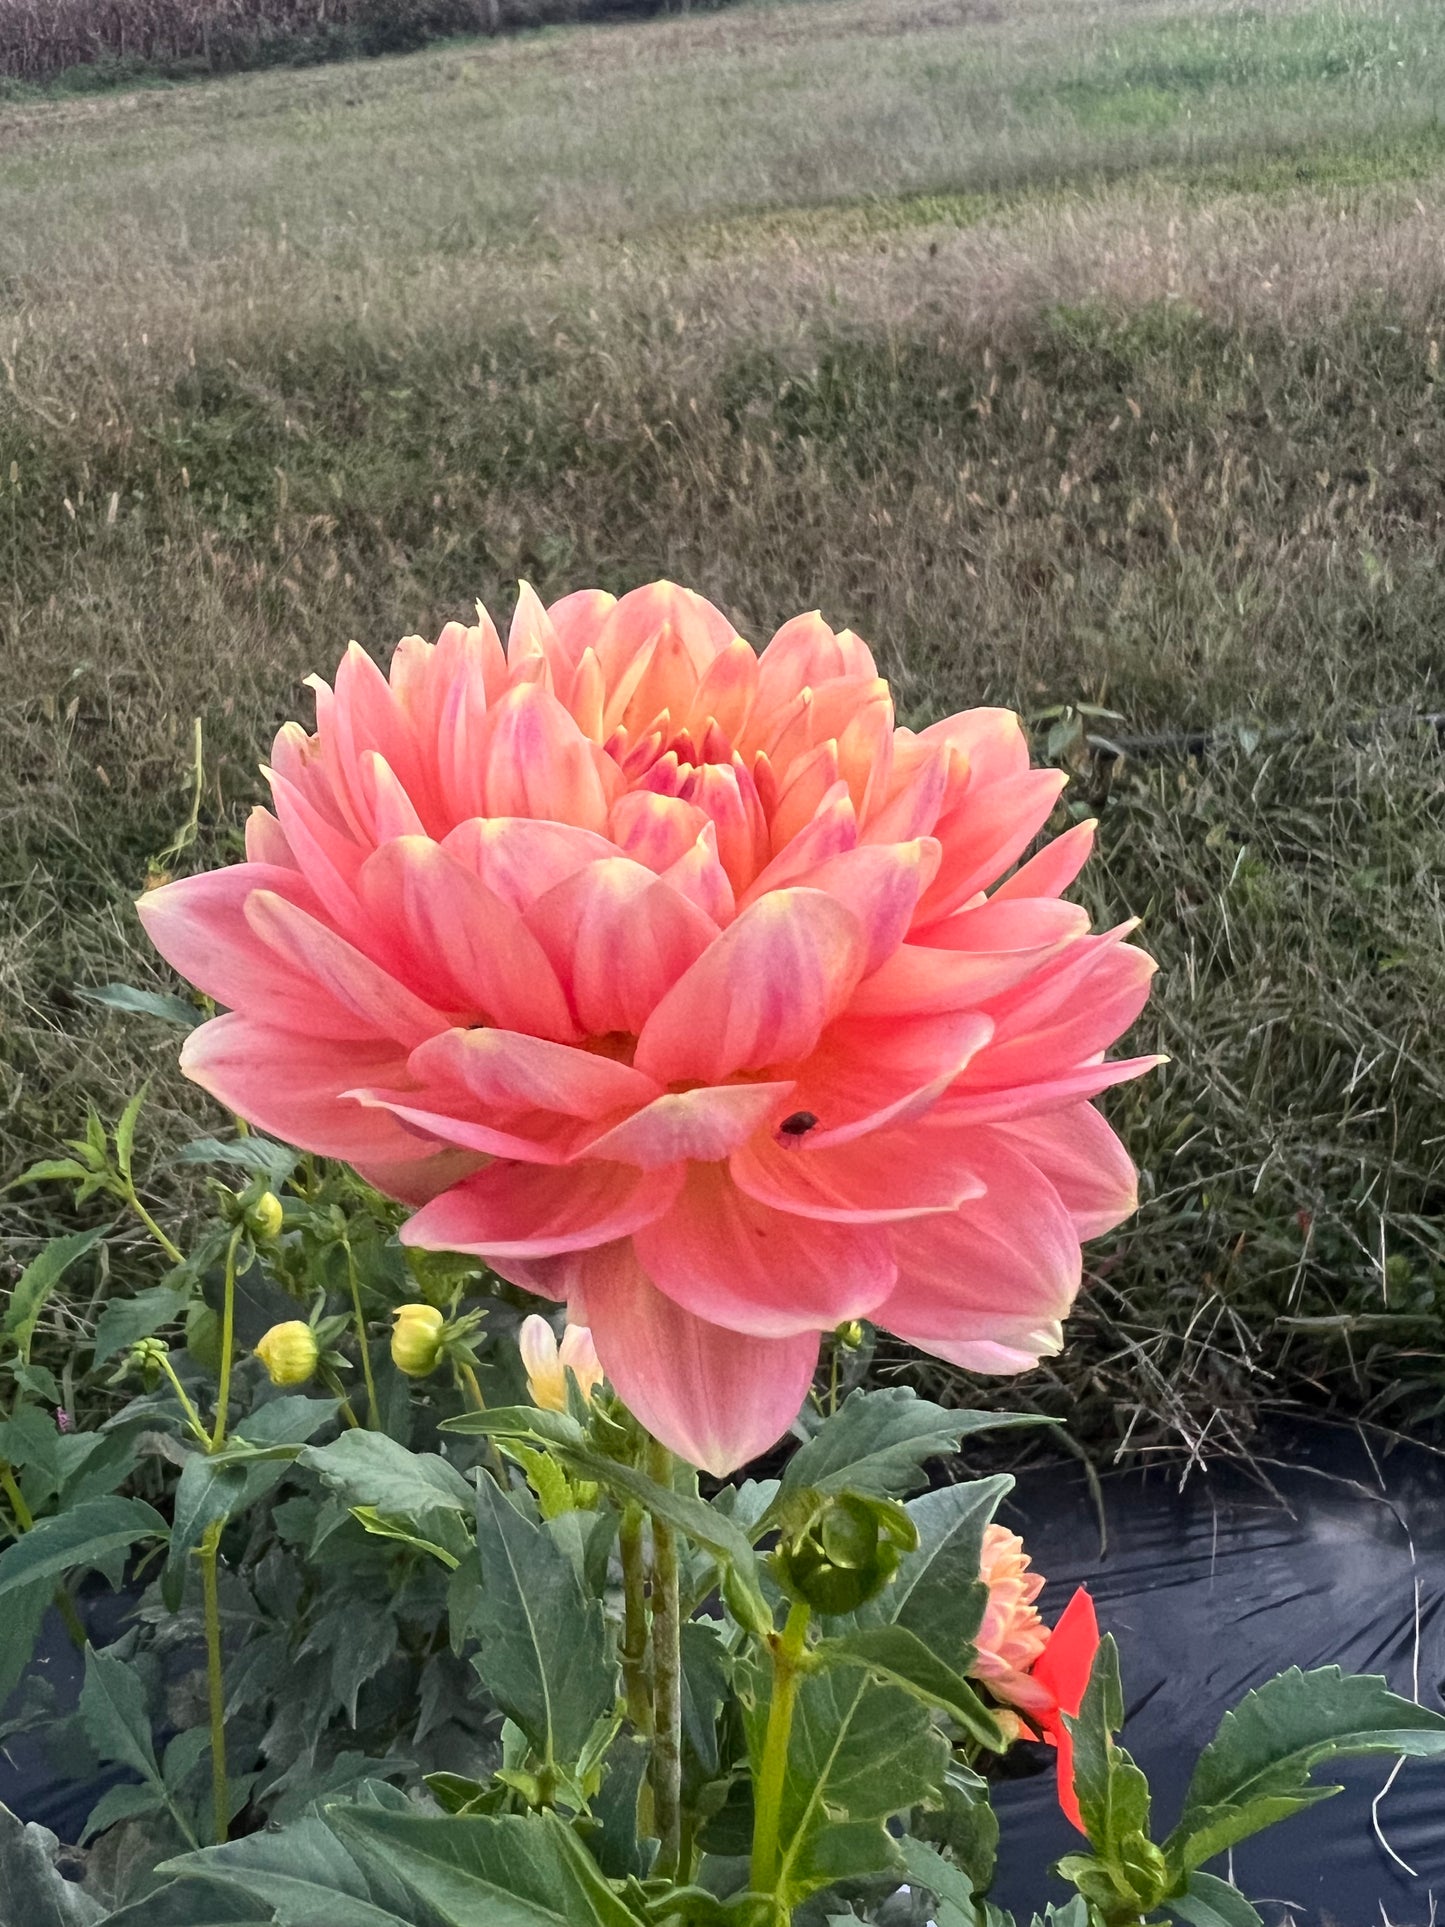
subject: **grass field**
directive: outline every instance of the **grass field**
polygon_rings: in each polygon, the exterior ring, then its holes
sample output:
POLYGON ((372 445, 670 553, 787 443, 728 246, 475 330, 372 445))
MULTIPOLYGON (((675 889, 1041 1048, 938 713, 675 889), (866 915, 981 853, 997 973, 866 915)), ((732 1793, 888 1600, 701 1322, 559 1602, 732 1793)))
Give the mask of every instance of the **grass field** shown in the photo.
MULTIPOLYGON (((68 1129, 90 1095, 112 1109, 150 1072, 152 1188, 167 1196, 174 1106, 200 1110, 169 1072, 174 1036, 95 1010, 76 986, 165 980, 140 943, 129 900, 190 811, 194 717, 205 741, 199 840, 168 868, 232 854, 270 734, 352 635, 379 652, 484 600, 504 611, 519 573, 546 594, 671 574, 712 594, 752 636, 811 605, 873 640, 910 721, 977 701, 1106 707, 1103 735, 1170 738, 1120 760, 1092 754, 1068 719, 1041 722, 1038 746, 1075 767, 1074 808, 1102 809, 1099 912, 1141 910, 1164 971, 1145 1030, 1175 1062, 1117 1108, 1147 1172, 1144 1211, 1104 1249, 1066 1359, 1028 1388, 1101 1442, 1227 1444, 1266 1400, 1325 1397, 1401 1420, 1445 1398, 1444 767, 1431 714, 1445 710, 1445 420, 1437 393, 1445 306, 1445 18, 1437 4, 1095 0, 794 0, 791 4, 446 47, 395 60, 0 108, 0 1107, 0 1181, 68 1129)), ((11 1197, 16 1256, 53 1223, 58 1201, 33 1191, 11 1197)))

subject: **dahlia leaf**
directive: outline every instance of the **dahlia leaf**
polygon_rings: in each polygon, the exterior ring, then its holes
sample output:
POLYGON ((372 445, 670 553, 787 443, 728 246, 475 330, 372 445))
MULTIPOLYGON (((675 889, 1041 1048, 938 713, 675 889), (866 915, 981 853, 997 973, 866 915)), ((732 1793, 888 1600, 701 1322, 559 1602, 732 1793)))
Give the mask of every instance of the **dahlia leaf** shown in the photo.
POLYGON ((397 1878, 370 1880, 329 1826, 319 1819, 307 1818, 276 1832, 262 1832, 162 1863, 157 1872, 181 1876, 188 1886, 193 1882, 217 1883, 224 1888, 235 1888, 286 1919, 347 1922, 347 1927, 421 1927, 415 1902, 397 1878))
POLYGON ((1117 1648, 1112 1636, 1106 1636, 1100 1643, 1078 1717, 1068 1719, 1074 1743, 1073 1766, 1075 1791, 1088 1837, 1103 1861, 1112 1868, 1119 1862, 1127 1841, 1149 1837, 1151 1801, 1147 1779, 1127 1753, 1114 1742, 1113 1733, 1124 1724, 1124 1709, 1117 1648))
POLYGON ((238 1893, 192 1881, 176 1881, 104 1918, 104 1927, 271 1927, 275 1917, 271 1909, 238 1893))
POLYGON ((83 1000, 127 1013, 151 1016, 182 1030, 193 1031, 202 1021, 204 1013, 194 1004, 173 994, 147 991, 121 982, 112 982, 95 988, 75 986, 75 994, 83 1000))
POLYGON ((782 1476, 779 1499, 805 1487, 831 1494, 847 1490, 875 1496, 902 1497, 924 1483, 923 1467, 929 1459, 956 1452, 963 1437, 987 1429, 1053 1422, 1036 1415, 945 1409, 901 1386, 855 1392, 791 1458, 782 1476))
POLYGON ((936 1906, 930 1915, 937 1927, 976 1927, 975 1883, 966 1870, 947 1859, 934 1846, 907 1835, 899 1844, 910 1884, 925 1889, 934 1896, 936 1906))
POLYGON ((38 1825, 24 1823, 6 1808, 0 1805, 0 1927, 89 1927, 103 1918, 103 1908, 54 1867, 53 1856, 58 1844, 54 1835, 38 1825))
POLYGON ((97 1243, 102 1234, 101 1228, 51 1240, 25 1269, 11 1290, 0 1330, 0 1335, 13 1342, 20 1357, 28 1362, 31 1342, 44 1305, 69 1268, 97 1243))
POLYGON ((304 1448, 299 1462, 316 1472, 347 1506, 367 1506, 384 1517, 402 1522, 423 1537, 438 1512, 470 1513, 475 1503, 475 1490, 452 1465, 437 1455, 414 1453, 381 1432, 350 1430, 328 1445, 304 1448))
MULTIPOLYGON (((919 1700, 896 1687, 875 1685, 867 1672, 853 1666, 835 1666, 809 1673, 799 1685, 780 1813, 781 1885, 792 1903, 839 1881, 899 1869, 900 1852, 886 1825, 890 1818, 937 1798, 944 1781, 948 1757, 947 1741, 919 1700)), ((747 1718, 755 1774, 760 1763, 767 1723, 771 1676, 759 1673, 747 1718)))
POLYGON ((1445 1716, 1391 1693, 1381 1676, 1345 1675, 1335 1666, 1307 1673, 1293 1667, 1245 1697, 1238 1708, 1226 1714, 1215 1738, 1200 1757, 1189 1787, 1180 1821, 1164 1847, 1172 1866, 1192 1870, 1262 1828, 1331 1796, 1341 1788, 1310 1784, 1311 1769, 1335 1758, 1378 1753, 1409 1757, 1445 1757, 1445 1716))
POLYGON ((0 1599, 42 1580, 53 1583, 72 1571, 105 1565, 114 1555, 128 1550, 137 1540, 150 1537, 164 1538, 168 1532, 164 1518, 144 1501, 119 1497, 107 1497, 85 1501, 65 1512, 40 1519, 33 1528, 0 1552, 0 1599))
POLYGON ((1183 1893, 1170 1896, 1168 1903, 1170 1911, 1192 1927, 1264 1927, 1263 1918, 1239 1890, 1230 1883, 1195 1870, 1183 1893))
POLYGON ((514 1721, 549 1766, 577 1764, 597 1720, 616 1700, 616 1673, 600 1601, 587 1599, 571 1560, 547 1531, 523 1516, 490 1477, 481 1480, 476 1509, 481 1588, 469 1625, 480 1644, 472 1663, 502 1709, 514 1721))
POLYGON ((813 1650, 813 1657, 822 1665, 858 1666, 904 1690, 927 1705, 945 1712, 976 1741, 999 1752, 1006 1744, 997 1724, 969 1683, 945 1662, 937 1657, 917 1634, 897 1624, 860 1628, 839 1637, 822 1640, 813 1650))
POLYGON ((400 1880, 437 1922, 453 1927, 636 1927, 637 1917, 615 1893, 574 1833, 554 1813, 438 1819, 352 1806, 331 1809, 329 1820, 366 1868, 374 1867, 400 1880))

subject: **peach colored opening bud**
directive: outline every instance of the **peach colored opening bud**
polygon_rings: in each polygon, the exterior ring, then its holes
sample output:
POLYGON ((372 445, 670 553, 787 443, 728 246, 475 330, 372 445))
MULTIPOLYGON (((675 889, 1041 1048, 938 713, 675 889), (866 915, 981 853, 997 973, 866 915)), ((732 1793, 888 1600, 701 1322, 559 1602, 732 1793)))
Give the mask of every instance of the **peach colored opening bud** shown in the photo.
POLYGON ((1030 1560, 1020 1537, 995 1523, 984 1530, 980 1575, 990 1594, 977 1638, 972 1676, 986 1683, 994 1696, 1028 1712, 1042 1712, 1051 1702, 1048 1693, 1027 1676, 1048 1642, 1048 1632, 1034 1604, 1044 1585, 1043 1576, 1030 1571, 1030 1560))
POLYGON ((575 1376, 584 1399, 591 1398, 604 1377, 587 1327, 568 1325, 559 1344, 548 1320, 534 1313, 523 1321, 518 1341, 533 1403, 546 1410, 565 1411, 567 1407, 567 1371, 575 1376))
POLYGON ((409 1303, 397 1308, 391 1342, 391 1356, 398 1369, 407 1376, 418 1378, 429 1376, 435 1369, 440 1359, 445 1319, 441 1311, 429 1304, 409 1303))
POLYGON ((319 1352, 316 1335, 308 1324, 299 1319, 280 1323, 270 1328, 255 1347, 255 1354, 262 1362, 272 1383, 278 1386, 297 1386, 307 1383, 315 1373, 319 1352))

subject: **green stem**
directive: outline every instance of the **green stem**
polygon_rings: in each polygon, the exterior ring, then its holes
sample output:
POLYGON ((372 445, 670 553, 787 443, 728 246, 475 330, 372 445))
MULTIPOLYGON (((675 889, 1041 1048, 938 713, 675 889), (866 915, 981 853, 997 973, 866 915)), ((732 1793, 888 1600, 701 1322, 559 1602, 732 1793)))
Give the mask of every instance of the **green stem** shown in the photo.
POLYGON ((207 1527, 198 1554, 201 1563, 208 1680, 214 1842, 219 1845, 227 1840, 229 1814, 226 1751, 225 1710, 218 1586, 218 1555, 223 1522, 218 1520, 207 1527))
POLYGON ((791 1605, 783 1633, 772 1641, 772 1685, 762 1761, 755 1788, 755 1822, 749 1885, 756 1893, 773 1897, 773 1906, 769 1927, 786 1927, 787 1913, 785 1898, 777 1891, 780 1877, 780 1839, 781 1815, 792 1726, 810 1616, 810 1608, 799 1600, 791 1605))
POLYGON ((177 1398, 189 1427, 200 1443, 208 1452, 215 1449, 194 1405, 188 1396, 168 1357, 162 1356, 159 1361, 162 1370, 167 1377, 177 1398))
POLYGON ((648 1649, 644 1516, 640 1505, 630 1501, 623 1510, 619 1531, 619 1547, 623 1584, 623 1636, 620 1655, 624 1680, 628 1716, 636 1732, 648 1739, 652 1731, 652 1706, 647 1667, 648 1649))
POLYGON ((233 1230, 228 1248, 225 1268, 220 1373, 215 1424, 209 1450, 219 1452, 225 1441, 234 1345, 235 1281, 236 1256, 244 1228, 239 1223, 233 1230))
MULTIPOLYGON (((10 1504, 17 1525, 17 1536, 33 1529, 35 1522, 34 1516, 9 1466, 0 1462, 0 1487, 10 1504)), ((55 1588, 53 1600, 72 1641, 78 1650, 83 1650, 87 1643, 87 1632, 64 1584, 60 1583, 55 1588)))
POLYGON ((184 1260, 184 1255, 176 1244, 170 1239, 141 1201, 132 1182, 126 1180, 126 1201, 152 1236, 161 1247, 173 1264, 180 1265, 184 1260))
POLYGON ((474 1370, 470 1364, 460 1360, 456 1364, 457 1373, 466 1390, 475 1411, 483 1413, 486 1409, 485 1400, 474 1370))
MULTIPOLYGON (((655 1833, 659 1841, 657 1872, 678 1877, 681 1851, 681 1737, 682 1721, 681 1628, 678 1547, 674 1528, 654 1513, 651 1522, 653 1557, 652 1592, 652 1672, 653 1700, 652 1779, 655 1833)), ((658 1441, 648 1440, 645 1468, 655 1483, 672 1488, 672 1455, 658 1441)))
POLYGON ((348 1239, 343 1236, 342 1243, 346 1259, 355 1326, 368 1402, 367 1426, 371 1429, 378 1429, 380 1424, 380 1412, 370 1358, 365 1320, 361 1301, 359 1280, 353 1252, 348 1239))

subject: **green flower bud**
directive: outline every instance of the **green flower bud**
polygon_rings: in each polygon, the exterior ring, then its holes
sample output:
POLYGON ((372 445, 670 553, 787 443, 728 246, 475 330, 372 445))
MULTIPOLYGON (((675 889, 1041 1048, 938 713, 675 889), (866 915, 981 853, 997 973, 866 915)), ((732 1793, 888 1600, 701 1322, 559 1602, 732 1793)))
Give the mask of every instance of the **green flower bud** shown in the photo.
POLYGON ((319 1356, 317 1337, 310 1325, 300 1320, 289 1320, 270 1327, 255 1347, 255 1354, 262 1362, 272 1383, 278 1386, 297 1386, 307 1383, 314 1374, 319 1356))
POLYGON ((251 1203, 246 1215, 247 1227, 256 1237, 269 1240, 275 1238, 281 1230, 283 1219, 283 1209, 280 1201, 272 1191, 268 1190, 251 1203))
POLYGON ((428 1304, 408 1303, 398 1308, 394 1315, 395 1322, 391 1340, 391 1356, 398 1369, 408 1377, 421 1378, 431 1375, 441 1358, 445 1318, 440 1310, 428 1304))
POLYGON ((819 1498, 805 1524, 779 1547, 772 1560, 775 1573, 786 1593, 828 1616, 850 1612, 881 1592, 894 1576, 903 1552, 917 1545, 916 1529, 905 1510, 891 1501, 851 1493, 819 1498))
POLYGON ((852 1320, 841 1325, 836 1329, 835 1336, 837 1342, 844 1350, 857 1350, 864 1342, 865 1332, 863 1324, 857 1320, 852 1320))

